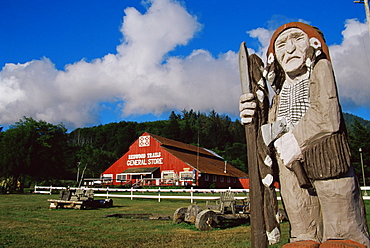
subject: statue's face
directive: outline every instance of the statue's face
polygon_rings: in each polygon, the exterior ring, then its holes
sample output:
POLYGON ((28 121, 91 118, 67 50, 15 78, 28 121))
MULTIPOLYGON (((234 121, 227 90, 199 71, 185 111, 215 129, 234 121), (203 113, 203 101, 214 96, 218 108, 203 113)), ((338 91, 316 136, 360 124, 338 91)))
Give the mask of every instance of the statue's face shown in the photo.
POLYGON ((305 65, 307 50, 309 47, 309 38, 307 34, 298 28, 289 28, 281 33, 276 39, 274 45, 276 58, 279 63, 283 69, 287 73, 295 73, 300 71, 305 65))

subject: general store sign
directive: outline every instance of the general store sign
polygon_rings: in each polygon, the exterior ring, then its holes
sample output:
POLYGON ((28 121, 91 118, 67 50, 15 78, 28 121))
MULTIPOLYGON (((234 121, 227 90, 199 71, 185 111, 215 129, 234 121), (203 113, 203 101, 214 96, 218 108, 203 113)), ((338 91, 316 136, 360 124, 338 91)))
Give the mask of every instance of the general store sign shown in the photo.
POLYGON ((161 156, 161 152, 152 152, 154 153, 150 153, 132 154, 128 155, 127 166, 131 166, 148 165, 154 165, 163 164, 163 157, 161 156))

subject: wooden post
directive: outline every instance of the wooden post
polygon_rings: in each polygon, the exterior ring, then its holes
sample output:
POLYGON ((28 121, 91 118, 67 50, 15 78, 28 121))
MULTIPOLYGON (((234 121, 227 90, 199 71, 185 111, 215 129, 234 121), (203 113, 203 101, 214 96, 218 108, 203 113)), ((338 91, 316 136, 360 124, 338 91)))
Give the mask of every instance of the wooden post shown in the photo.
POLYGON ((267 237, 265 229, 264 217, 264 213, 263 208, 264 208, 263 199, 263 189, 261 183, 257 161, 256 136, 255 137, 256 132, 254 124, 249 124, 245 126, 246 138, 247 141, 248 171, 250 182, 250 198, 251 206, 250 204, 251 240, 251 247, 267 247, 267 237))
MULTIPOLYGON (((257 154, 257 143, 256 139, 257 135, 257 129, 253 121, 250 123, 245 125, 245 129, 247 150, 247 155, 248 171, 250 183, 250 212, 251 234, 251 248, 263 248, 268 246, 267 237, 264 219, 263 188, 259 172, 259 168, 257 154)), ((251 92, 249 76, 248 54, 245 42, 240 45, 239 56, 239 64, 241 85, 243 94, 249 93, 251 92)), ((253 118, 257 118, 258 113, 257 112, 253 118)))
POLYGON ((191 187, 191 193, 190 191, 191 195, 191 203, 195 202, 193 200, 193 187, 191 187))

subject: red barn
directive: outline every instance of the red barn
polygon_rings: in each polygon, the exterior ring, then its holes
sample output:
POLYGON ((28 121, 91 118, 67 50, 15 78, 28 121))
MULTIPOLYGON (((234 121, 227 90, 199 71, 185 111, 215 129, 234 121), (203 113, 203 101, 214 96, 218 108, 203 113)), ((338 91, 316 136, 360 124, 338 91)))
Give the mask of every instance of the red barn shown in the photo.
POLYGON ((151 185, 164 186, 162 185, 196 186, 203 188, 215 187, 216 188, 243 188, 243 184, 238 179, 243 177, 245 182, 247 174, 232 166, 222 159, 220 156, 209 150, 144 132, 130 147, 128 152, 102 173, 101 177, 104 183, 111 183, 115 185, 130 184, 136 186, 151 185))

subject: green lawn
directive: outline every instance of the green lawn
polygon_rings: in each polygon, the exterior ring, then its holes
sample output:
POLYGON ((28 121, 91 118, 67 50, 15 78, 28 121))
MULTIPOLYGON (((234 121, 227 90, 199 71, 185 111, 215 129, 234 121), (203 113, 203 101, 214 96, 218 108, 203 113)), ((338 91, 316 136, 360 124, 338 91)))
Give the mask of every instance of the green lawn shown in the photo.
MULTIPOLYGON (((114 207, 110 208, 89 210, 60 209, 54 210, 49 209, 49 203, 46 199, 57 199, 59 195, 15 194, 11 195, 0 195, 0 247, 250 247, 250 228, 248 224, 227 228, 218 228, 208 231, 199 231, 192 225, 184 223, 176 225, 172 224, 172 220, 152 220, 135 216, 133 214, 150 214, 163 217, 172 216, 175 210, 180 207, 186 207, 190 205, 189 200, 163 200, 159 202, 153 199, 114 199, 114 207), (111 217, 105 217, 112 214, 126 214, 125 218, 111 217)), ((289 225, 286 221, 282 226, 282 241, 277 245, 270 247, 280 247, 287 242, 289 225)), ((199 202, 199 205, 204 206, 204 202, 199 202)))

